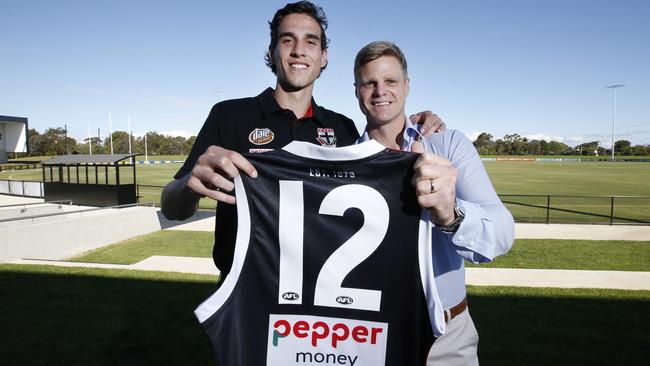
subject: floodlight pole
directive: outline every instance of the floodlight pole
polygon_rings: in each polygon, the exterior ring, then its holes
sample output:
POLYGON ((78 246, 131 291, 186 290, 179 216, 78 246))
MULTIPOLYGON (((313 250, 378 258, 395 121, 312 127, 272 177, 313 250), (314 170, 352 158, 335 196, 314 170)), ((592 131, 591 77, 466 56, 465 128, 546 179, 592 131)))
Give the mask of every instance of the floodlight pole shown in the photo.
POLYGON ((147 132, 145 132, 144 139, 145 156, 145 163, 148 163, 148 159, 147 144, 147 132))
POLYGON ((129 154, 133 153, 132 152, 131 138, 132 134, 131 127, 130 114, 127 115, 128 119, 128 129, 129 129, 128 133, 128 137, 129 141, 128 142, 129 154))
POLYGON ((615 129, 616 109, 617 89, 625 86, 625 84, 614 84, 606 86, 607 89, 614 89, 613 110, 612 128, 611 147, 611 156, 612 162, 614 159, 614 148, 615 140, 614 142, 615 136, 615 129))
POLYGON ((66 155, 68 154, 67 137, 67 124, 64 124, 64 143, 66 154, 66 155))
POLYGON ((111 112, 109 112, 109 132, 110 146, 110 150, 111 156, 113 153, 113 145, 112 126, 112 119, 111 112))

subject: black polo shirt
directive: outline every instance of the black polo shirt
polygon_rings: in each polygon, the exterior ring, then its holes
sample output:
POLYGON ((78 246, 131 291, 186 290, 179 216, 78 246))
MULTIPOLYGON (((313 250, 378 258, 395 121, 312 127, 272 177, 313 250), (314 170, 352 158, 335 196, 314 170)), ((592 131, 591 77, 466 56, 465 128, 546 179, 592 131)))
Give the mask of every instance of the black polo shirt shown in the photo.
MULTIPOLYGON (((204 153, 209 146, 214 145, 241 153, 260 152, 282 148, 293 140, 304 141, 327 146, 347 146, 353 144, 359 136, 354 122, 343 115, 318 106, 312 98, 311 107, 312 117, 297 118, 293 112, 280 107, 274 97, 272 88, 268 88, 259 95, 254 97, 223 101, 214 105, 206 121, 199 132, 190 154, 184 164, 174 177, 178 179, 192 171, 199 156, 204 153)), ((231 267, 235 243, 237 218, 236 206, 220 203, 217 209, 213 260, 223 274, 227 274, 231 267)))

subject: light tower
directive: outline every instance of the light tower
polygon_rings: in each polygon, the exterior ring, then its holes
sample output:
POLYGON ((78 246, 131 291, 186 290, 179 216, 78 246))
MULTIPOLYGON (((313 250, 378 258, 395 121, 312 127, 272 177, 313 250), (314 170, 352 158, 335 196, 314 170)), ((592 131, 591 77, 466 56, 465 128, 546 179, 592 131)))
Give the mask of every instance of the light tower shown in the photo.
POLYGON ((611 147, 611 156, 612 162, 614 159, 615 130, 616 110, 616 99, 617 89, 625 86, 625 84, 614 84, 606 86, 607 89, 614 89, 613 110, 612 128, 611 147))

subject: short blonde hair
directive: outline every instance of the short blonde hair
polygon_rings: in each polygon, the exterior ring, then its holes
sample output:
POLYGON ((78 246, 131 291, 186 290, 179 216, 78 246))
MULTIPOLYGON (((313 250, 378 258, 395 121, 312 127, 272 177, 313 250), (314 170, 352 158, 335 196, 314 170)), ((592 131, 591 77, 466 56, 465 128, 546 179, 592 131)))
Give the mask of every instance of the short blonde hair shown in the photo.
POLYGON ((383 56, 392 56, 398 59, 401 63, 404 76, 408 78, 407 63, 405 56, 398 46, 391 42, 387 41, 376 41, 368 44, 361 49, 356 55, 354 63, 354 72, 355 84, 357 83, 358 71, 364 65, 383 56))

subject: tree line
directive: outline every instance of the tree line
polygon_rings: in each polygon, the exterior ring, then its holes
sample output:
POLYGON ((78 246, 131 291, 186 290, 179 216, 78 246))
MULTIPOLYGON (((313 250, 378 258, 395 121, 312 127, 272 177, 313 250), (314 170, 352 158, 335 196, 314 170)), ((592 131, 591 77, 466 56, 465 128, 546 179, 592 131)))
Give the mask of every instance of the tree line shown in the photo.
MULTIPOLYGON (((30 152, 26 155, 35 156, 44 156, 74 154, 89 154, 92 149, 92 154, 111 154, 111 139, 109 135, 103 139, 96 136, 79 141, 67 135, 63 128, 48 128, 42 134, 34 129, 29 129, 28 133, 30 152)), ((156 132, 146 132, 146 154, 151 155, 188 155, 196 137, 192 136, 188 139, 178 136, 163 135, 156 132)), ((131 153, 145 154, 145 136, 139 137, 130 136, 126 131, 113 131, 112 136, 113 154, 124 154, 129 153, 129 138, 131 138, 131 153)))
MULTIPOLYGON (((600 146, 598 141, 592 141, 571 147, 561 142, 540 140, 530 140, 517 134, 508 134, 501 138, 495 140, 491 134, 483 131, 473 143, 480 155, 560 155, 607 156, 611 154, 611 150, 600 146)), ((110 135, 102 139, 96 136, 79 141, 66 135, 66 131, 62 128, 48 128, 42 134, 34 129, 29 129, 28 133, 30 153, 23 155, 38 156, 45 156, 71 154, 88 154, 92 148, 92 154, 110 154, 110 135)), ((156 132, 146 132, 147 155, 188 155, 197 136, 186 138, 178 136, 163 135, 156 132)), ((627 140, 617 140, 614 147, 616 155, 631 156, 645 156, 650 155, 650 145, 633 145, 627 140)), ((120 154, 129 153, 129 134, 124 131, 116 131, 112 133, 113 145, 113 153, 120 154)), ((141 154, 145 154, 145 137, 131 137, 131 152, 141 154)))
MULTIPOLYGON (((530 140, 517 134, 507 134, 502 138, 494 140, 492 135, 486 132, 482 132, 473 143, 480 155, 560 155, 607 156, 611 155, 611 149, 607 149, 599 145, 599 141, 593 141, 581 144, 571 147, 561 142, 540 140, 530 140)), ((627 156, 645 156, 650 155, 650 145, 636 145, 632 146, 631 142, 627 140, 617 140, 614 145, 614 151, 616 155, 627 156)))

